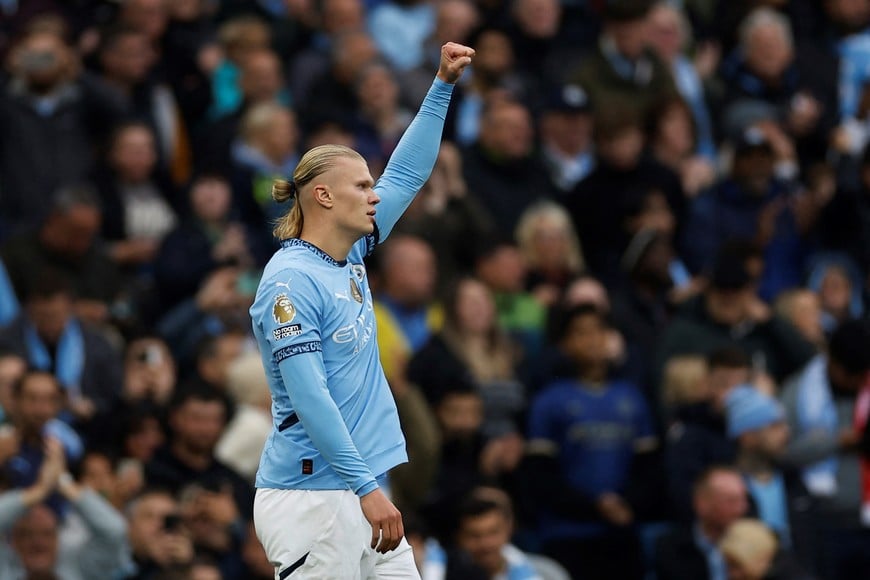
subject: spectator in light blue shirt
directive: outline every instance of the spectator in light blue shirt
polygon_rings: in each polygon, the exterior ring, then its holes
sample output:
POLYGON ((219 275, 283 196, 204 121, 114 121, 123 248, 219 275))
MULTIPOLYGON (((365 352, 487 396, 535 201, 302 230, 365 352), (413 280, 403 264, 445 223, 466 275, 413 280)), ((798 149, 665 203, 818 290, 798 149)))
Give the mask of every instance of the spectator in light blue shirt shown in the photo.
POLYGON ((866 123, 860 118, 859 109, 870 75, 870 12, 863 3, 833 1, 823 3, 832 31, 830 48, 839 60, 838 75, 838 112, 842 131, 835 142, 838 149, 849 154, 859 155, 867 142, 868 134, 866 123))
POLYGON ((513 524, 513 515, 509 498, 501 491, 494 488, 476 488, 458 508, 459 522, 456 539, 459 548, 468 554, 476 565, 484 571, 490 580, 542 580, 530 558, 522 551, 510 543, 513 524))
POLYGON ((780 535, 782 543, 786 546, 790 545, 789 525, 786 507, 786 492, 781 472, 774 467, 771 460, 782 454, 789 439, 789 430, 785 420, 785 411, 777 401, 749 385, 744 385, 731 392, 726 400, 728 433, 730 437, 737 439, 739 447, 738 464, 744 474, 751 497, 755 501, 762 520, 780 535))
POLYGON ((730 392, 726 399, 726 419, 728 435, 737 441, 738 447, 737 467, 742 473, 752 502, 759 518, 777 534, 780 546, 786 550, 791 550, 808 569, 812 568, 814 548, 817 542, 812 531, 815 524, 813 520, 813 502, 797 471, 786 471, 782 466, 782 458, 789 442, 790 432, 784 407, 775 399, 750 385, 742 385, 730 392))
POLYGON ((380 52, 398 72, 402 72, 410 70, 422 64, 424 60, 424 43, 434 30, 435 10, 430 2, 418 0, 400 0, 393 2, 386 2, 374 8, 371 12, 368 23, 369 31, 380 52))
POLYGON ((498 489, 481 487, 474 490, 458 508, 459 523, 456 532, 456 551, 447 551, 435 540, 429 537, 425 545, 425 558, 422 564, 421 580, 444 580, 450 577, 475 578, 485 578, 489 580, 544 580, 536 568, 537 557, 545 562, 540 566, 548 566, 552 578, 570 578, 562 568, 549 559, 537 556, 531 557, 509 542, 513 526, 513 515, 510 501, 505 493, 498 489))
POLYGON ((678 92, 688 104, 692 113, 697 132, 696 153, 711 162, 715 161, 716 153, 711 120, 705 95, 703 83, 706 76, 714 72, 715 66, 718 61, 718 52, 707 46, 699 48, 697 61, 694 62, 682 52, 691 36, 690 24, 681 9, 672 2, 660 1, 649 14, 651 44, 658 55, 670 69, 678 92))
POLYGON ((20 310, 20 306, 10 279, 1 259, 0 261, 0 327, 10 324, 18 315, 20 310))

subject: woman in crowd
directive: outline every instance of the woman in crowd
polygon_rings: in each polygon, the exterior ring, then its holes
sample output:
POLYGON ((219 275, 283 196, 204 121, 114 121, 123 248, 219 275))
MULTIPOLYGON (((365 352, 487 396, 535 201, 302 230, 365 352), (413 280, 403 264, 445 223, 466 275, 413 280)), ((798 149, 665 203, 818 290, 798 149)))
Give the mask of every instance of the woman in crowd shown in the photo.
POLYGON ((526 287, 545 306, 553 305, 572 279, 582 272, 585 268, 581 247, 569 215, 563 207, 553 202, 542 202, 527 209, 520 219, 515 236, 528 267, 526 287))
MULTIPOLYGON (((487 287, 475 278, 462 278, 449 291, 444 305, 445 315, 444 328, 410 361, 408 372, 410 380, 420 386, 430 399, 437 399, 439 393, 453 377, 465 375, 470 378, 483 400, 484 410, 483 433, 488 438, 503 438, 511 444, 511 453, 519 450, 513 446, 518 442, 518 417, 525 405, 524 387, 517 379, 515 364, 517 352, 512 343, 497 324, 494 301, 487 287)), ((505 461, 515 461, 519 457, 512 454, 505 461)))

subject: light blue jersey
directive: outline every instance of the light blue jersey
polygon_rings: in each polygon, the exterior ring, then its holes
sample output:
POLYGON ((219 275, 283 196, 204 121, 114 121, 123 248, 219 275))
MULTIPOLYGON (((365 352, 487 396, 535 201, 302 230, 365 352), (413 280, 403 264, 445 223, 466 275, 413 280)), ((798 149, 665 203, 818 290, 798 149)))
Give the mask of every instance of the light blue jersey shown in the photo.
POLYGON ((428 178, 437 158, 443 126, 453 86, 436 79, 417 115, 400 142, 374 189, 382 200, 377 207, 375 233, 356 242, 345 261, 338 262, 318 248, 300 239, 285 240, 265 269, 250 314, 272 394, 273 429, 265 445, 256 479, 257 488, 325 490, 349 489, 361 496, 379 487, 376 478, 408 459, 395 403, 380 363, 371 293, 363 260, 388 234, 428 178))

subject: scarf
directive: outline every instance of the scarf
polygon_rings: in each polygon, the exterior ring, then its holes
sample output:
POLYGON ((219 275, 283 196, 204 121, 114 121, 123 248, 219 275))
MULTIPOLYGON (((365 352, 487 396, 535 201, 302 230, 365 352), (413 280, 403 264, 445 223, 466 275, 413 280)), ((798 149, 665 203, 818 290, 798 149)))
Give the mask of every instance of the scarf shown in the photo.
MULTIPOLYGON (((797 412, 798 431, 802 434, 818 429, 836 438, 838 431, 838 418, 835 404, 827 374, 827 359, 822 354, 811 361, 804 372, 798 377, 797 412)), ((838 491, 836 478, 838 463, 836 455, 832 456, 805 468, 803 474, 804 483, 813 495, 828 497, 832 496, 838 491)))
POLYGON ((20 307, 7 272, 1 260, 0 262, 0 327, 6 326, 19 315, 20 307))
POLYGON ((70 396, 78 396, 81 392, 81 381, 83 373, 85 360, 84 341, 80 324, 71 317, 66 324, 57 346, 55 360, 53 362, 48 349, 32 325, 27 323, 24 338, 28 361, 31 366, 42 371, 54 372, 54 374, 70 396))
POLYGON ((613 39, 605 35, 599 41, 599 46, 602 54, 610 65, 615 74, 625 81, 630 82, 639 87, 646 87, 652 82, 654 73, 653 63, 645 54, 634 61, 627 58, 620 53, 613 39))
MULTIPOLYGON (((861 487, 862 494, 861 521, 864 526, 870 527, 870 458, 866 455, 862 455, 860 459, 861 487)), ((854 426, 857 432, 864 432, 868 427, 868 418, 870 418, 870 381, 868 381, 858 395, 855 406, 854 421, 854 426)))

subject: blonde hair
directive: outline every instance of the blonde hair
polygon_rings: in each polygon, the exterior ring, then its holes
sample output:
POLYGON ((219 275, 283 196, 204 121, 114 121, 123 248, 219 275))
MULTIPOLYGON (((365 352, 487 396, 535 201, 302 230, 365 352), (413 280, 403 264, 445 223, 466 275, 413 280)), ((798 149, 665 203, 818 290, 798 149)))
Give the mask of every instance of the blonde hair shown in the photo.
POLYGON ((780 318, 791 321, 794 314, 797 300, 802 297, 814 293, 810 290, 803 288, 794 288, 781 292, 776 298, 774 302, 774 313, 780 318))
POLYGON ((272 197, 277 203, 283 203, 295 198, 292 206, 288 212, 278 220, 273 230, 274 236, 280 240, 299 237, 303 228, 304 218, 298 198, 298 193, 313 180, 333 167, 337 159, 346 158, 358 160, 365 163, 365 159, 356 151, 346 146, 340 145, 328 144, 315 147, 304 154, 294 170, 292 182, 284 179, 277 179, 273 182, 272 197))
POLYGON ((534 248, 534 237, 541 223, 548 220, 566 236, 568 248, 564 266, 576 273, 584 270, 585 266, 580 243, 570 216, 563 207, 552 201, 542 201, 534 204, 524 211, 519 220, 515 233, 519 248, 527 264, 533 268, 539 266, 539 260, 534 248))
POLYGON ((250 15, 244 15, 229 20, 222 25, 218 31, 218 39, 222 46, 227 50, 261 48, 268 48, 271 41, 271 31, 267 23, 258 17, 250 15))
POLYGON ((718 545, 721 552, 737 562, 753 578, 762 578, 769 570, 779 544, 774 533, 763 523, 757 520, 748 518, 742 518, 731 524, 718 545))
POLYGON ((664 373, 663 402, 666 406, 675 406, 690 403, 697 403, 704 399, 706 394, 705 388, 708 369, 706 361, 703 357, 699 356, 686 355, 673 357, 667 362, 664 373))
POLYGON ((793 49, 794 45, 794 41, 791 24, 788 18, 770 7, 759 7, 748 14, 738 27, 739 44, 744 53, 748 51, 751 38, 754 33, 759 29, 768 26, 774 26, 779 31, 783 38, 784 42, 788 45, 789 49, 793 49))
POLYGON ((245 142, 249 142, 263 131, 269 129, 273 124, 274 119, 279 115, 284 114, 292 115, 292 111, 284 106, 276 102, 263 102, 255 105, 243 116, 240 126, 240 133, 245 142))

